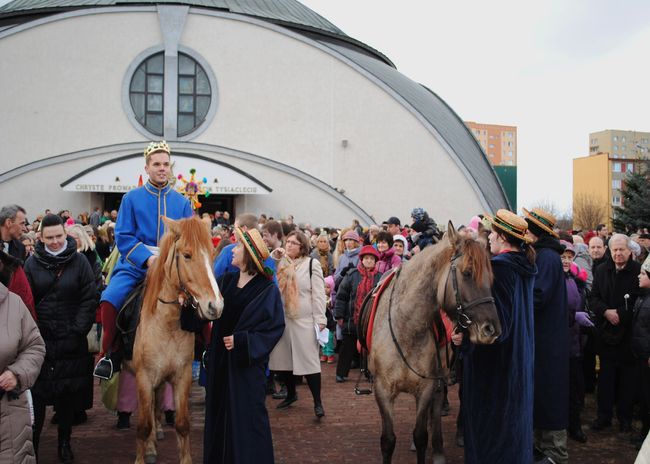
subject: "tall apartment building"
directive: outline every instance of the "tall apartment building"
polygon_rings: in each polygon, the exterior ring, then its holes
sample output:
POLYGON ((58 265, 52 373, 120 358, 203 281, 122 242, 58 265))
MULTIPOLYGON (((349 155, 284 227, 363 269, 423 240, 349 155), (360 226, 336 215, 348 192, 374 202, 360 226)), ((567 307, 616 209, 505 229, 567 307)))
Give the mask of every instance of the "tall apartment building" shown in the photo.
POLYGON ((511 209, 517 211, 517 127, 500 125, 478 123, 466 120, 465 124, 470 130, 480 145, 494 169, 508 198, 511 209))
MULTIPOLYGON (((575 216, 577 202, 584 202, 587 198, 594 206, 599 205, 602 210, 602 222, 607 224, 611 229, 612 223, 613 207, 622 205, 622 192, 626 175, 630 172, 635 172, 641 168, 641 160, 648 159, 650 147, 650 132, 627 131, 617 130, 606 130, 589 134, 589 156, 574 158, 573 163, 573 199, 575 216)), ((577 227, 583 227, 583 224, 576 224, 577 227)))
POLYGON ((650 148, 650 132, 629 131, 617 130, 605 130, 589 134, 589 154, 594 155, 600 153, 608 153, 613 158, 635 159, 648 157, 650 148))
POLYGON ((517 127, 491 124, 483 124, 470 121, 466 121, 465 124, 471 131, 483 149, 489 160, 493 166, 517 166, 517 127))

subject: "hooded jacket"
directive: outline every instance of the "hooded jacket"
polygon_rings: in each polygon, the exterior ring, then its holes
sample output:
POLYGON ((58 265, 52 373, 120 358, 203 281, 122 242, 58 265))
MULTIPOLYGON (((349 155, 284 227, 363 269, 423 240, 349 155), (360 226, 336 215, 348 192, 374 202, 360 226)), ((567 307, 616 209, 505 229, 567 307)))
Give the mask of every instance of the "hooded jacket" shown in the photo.
POLYGON ((32 441, 31 418, 27 399, 24 391, 33 385, 39 373, 45 354, 45 347, 35 322, 20 297, 10 292, 4 285, 0 284, 0 373, 9 370, 17 377, 18 385, 12 392, 5 392, 0 400, 0 463, 36 463, 32 441))
POLYGON ((94 281, 93 271, 84 255, 76 251, 76 242, 68 236, 65 251, 55 256, 47 252, 42 242, 37 243, 34 254, 25 262, 25 270, 33 292, 38 320, 38 326, 46 346, 46 355, 41 373, 32 391, 34 395, 38 395, 48 404, 54 404, 61 395, 72 395, 80 402, 78 410, 83 407, 83 395, 73 395, 92 387, 93 357, 89 354, 86 336, 95 320, 95 311, 97 303, 97 288, 94 281))

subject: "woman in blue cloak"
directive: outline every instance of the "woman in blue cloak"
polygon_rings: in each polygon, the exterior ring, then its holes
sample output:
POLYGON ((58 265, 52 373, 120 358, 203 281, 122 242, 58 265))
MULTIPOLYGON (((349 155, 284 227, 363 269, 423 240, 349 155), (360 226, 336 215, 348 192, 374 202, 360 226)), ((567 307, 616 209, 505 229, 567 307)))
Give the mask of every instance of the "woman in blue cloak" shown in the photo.
POLYGON ((270 353, 282 335, 284 328, 284 315, 279 290, 272 280, 273 273, 263 264, 269 253, 257 229, 244 230, 236 228, 238 243, 233 252, 232 264, 240 271, 224 274, 218 281, 224 300, 224 308, 221 318, 213 322, 211 342, 207 363, 208 380, 206 398, 203 463, 265 464, 274 462, 271 430, 265 403, 265 367, 270 353))
POLYGON ((473 345, 461 334, 453 335, 454 344, 462 344, 461 352, 463 357, 463 391, 462 395, 464 432, 464 451, 466 463, 498 463, 527 464, 533 462, 533 380, 534 358, 533 291, 534 277, 536 273, 534 251, 526 242, 525 234, 527 227, 526 221, 508 210, 500 209, 494 217, 486 216, 492 227, 489 242, 494 279, 492 290, 502 329, 502 333, 493 345, 473 345))

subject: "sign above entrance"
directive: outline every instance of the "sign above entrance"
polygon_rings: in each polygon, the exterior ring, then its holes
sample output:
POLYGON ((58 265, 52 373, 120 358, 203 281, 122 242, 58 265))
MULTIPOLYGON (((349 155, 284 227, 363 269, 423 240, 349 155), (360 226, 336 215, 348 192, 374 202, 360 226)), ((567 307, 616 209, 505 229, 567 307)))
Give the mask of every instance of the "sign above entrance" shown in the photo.
MULTIPOLYGON (((235 195, 244 194, 248 195, 267 194, 273 190, 258 180, 231 165, 202 156, 187 154, 172 154, 174 180, 178 187, 181 182, 177 179, 178 174, 189 175, 191 169, 195 169, 197 178, 206 179, 204 189, 213 195, 235 195)), ((64 191, 74 192, 125 193, 132 189, 137 188, 140 175, 145 182, 147 177, 144 167, 144 159, 141 154, 125 156, 99 164, 76 175, 61 184, 64 191)))

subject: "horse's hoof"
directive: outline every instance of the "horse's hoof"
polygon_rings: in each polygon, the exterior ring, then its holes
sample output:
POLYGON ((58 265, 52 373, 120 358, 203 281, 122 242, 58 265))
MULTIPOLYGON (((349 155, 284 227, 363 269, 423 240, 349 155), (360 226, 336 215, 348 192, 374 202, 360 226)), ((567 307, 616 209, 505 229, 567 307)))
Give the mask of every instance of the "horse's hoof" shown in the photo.
POLYGON ((145 456, 145 464, 155 464, 157 459, 157 456, 152 454, 148 454, 146 455, 145 456))
POLYGON ((157 440, 161 440, 164 439, 164 435, 165 435, 163 430, 157 430, 156 433, 156 438, 157 440))
POLYGON ((413 440, 412 439, 410 447, 410 451, 415 452, 417 451, 416 445, 415 444, 413 440))
POLYGON ((447 461, 446 460, 445 456, 443 455, 438 454, 433 456, 433 464, 446 464, 447 461))

